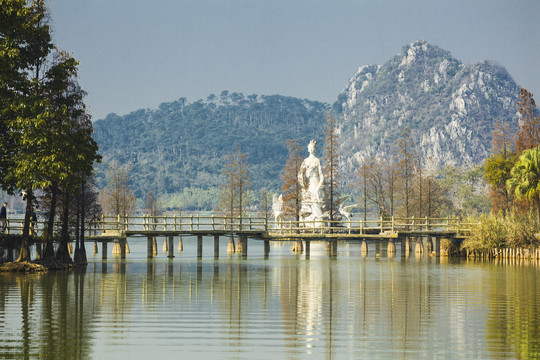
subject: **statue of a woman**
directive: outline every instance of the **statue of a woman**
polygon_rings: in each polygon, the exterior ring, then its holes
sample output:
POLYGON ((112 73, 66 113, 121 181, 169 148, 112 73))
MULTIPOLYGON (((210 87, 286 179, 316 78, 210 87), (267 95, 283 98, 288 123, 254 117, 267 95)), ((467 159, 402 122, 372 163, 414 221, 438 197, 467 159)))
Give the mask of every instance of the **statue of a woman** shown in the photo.
MULTIPOLYGON (((312 139, 308 145, 309 156, 302 162, 298 176, 298 181, 302 189, 302 202, 300 214, 303 221, 321 220, 323 215, 322 210, 322 203, 320 195, 320 190, 323 184, 324 179, 320 161, 314 154, 316 149, 316 141, 312 139)), ((317 223, 316 227, 322 226, 322 223, 317 223)), ((308 223, 306 226, 310 226, 308 223)))

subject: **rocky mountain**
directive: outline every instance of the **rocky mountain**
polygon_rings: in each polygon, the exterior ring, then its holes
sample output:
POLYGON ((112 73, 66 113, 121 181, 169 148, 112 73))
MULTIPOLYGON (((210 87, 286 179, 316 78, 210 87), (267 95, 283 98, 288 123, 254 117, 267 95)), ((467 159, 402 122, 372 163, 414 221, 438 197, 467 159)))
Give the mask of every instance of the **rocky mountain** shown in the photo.
POLYGON ((341 122, 342 159, 347 171, 351 171, 367 157, 377 154, 384 157, 392 153, 403 129, 408 128, 424 163, 439 168, 445 165, 468 165, 481 163, 489 154, 491 135, 496 121, 501 118, 512 124, 517 124, 517 102, 519 98, 519 88, 504 67, 488 61, 467 65, 452 57, 449 52, 424 41, 417 41, 403 48, 401 52, 382 65, 368 65, 360 67, 332 107, 341 122))

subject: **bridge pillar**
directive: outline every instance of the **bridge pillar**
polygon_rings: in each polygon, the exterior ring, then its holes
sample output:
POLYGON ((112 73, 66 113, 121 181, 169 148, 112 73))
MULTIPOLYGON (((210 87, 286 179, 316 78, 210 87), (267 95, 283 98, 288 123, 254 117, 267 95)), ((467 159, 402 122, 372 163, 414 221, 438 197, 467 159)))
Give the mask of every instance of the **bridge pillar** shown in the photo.
POLYGON ((375 256, 376 258, 380 258, 381 254, 381 240, 379 239, 375 239, 375 256))
POLYGON ((264 258, 267 259, 270 252, 270 245, 269 240, 264 240, 264 258))
POLYGON ((232 254, 235 253, 235 245, 233 236, 231 236, 230 235, 229 240, 227 247, 227 252, 228 254, 232 254))
POLYGON ((147 236, 147 258, 153 258, 153 237, 151 236, 147 236))
POLYGON ((426 240, 426 252, 427 256, 431 256, 433 251, 433 243, 431 237, 432 236, 428 236, 426 240))
POLYGON ((440 244, 440 237, 436 236, 438 237, 435 237, 435 242, 434 247, 435 255, 436 257, 440 257, 440 253, 441 249, 440 244))
POLYGON ((305 243, 305 255, 306 259, 309 259, 310 257, 310 240, 306 240, 305 243))
POLYGON ((125 238, 121 238, 119 239, 120 249, 120 257, 121 259, 125 259, 126 257, 126 247, 127 239, 125 238))
POLYGON ((214 235, 214 258, 217 259, 219 258, 219 235, 214 235))
POLYGON ((295 242, 294 240, 292 247, 291 245, 290 251, 291 251, 298 254, 299 253, 301 254, 303 251, 303 244, 301 240, 296 240, 295 242))
POLYGON ((157 256, 158 252, 157 241, 156 236, 153 236, 152 239, 152 252, 153 256, 157 256))
POLYGON ((102 242, 102 259, 105 260, 107 259, 107 242, 108 241, 104 240, 102 242))
POLYGON ((405 239, 405 256, 408 256, 412 250, 411 239, 408 235, 405 239))
POLYGON ((395 256, 396 251, 395 240, 393 239, 389 239, 388 242, 387 250, 388 258, 394 258, 395 256))
POLYGON ((386 257, 388 252, 388 245, 389 239, 381 239, 380 241, 379 239, 380 247, 380 253, 379 251, 380 257, 386 257))
POLYGON ((182 236, 180 233, 179 237, 178 252, 182 252, 183 250, 183 245, 182 236))
POLYGON ((246 257, 247 255, 247 247, 248 243, 247 240, 247 236, 243 235, 240 235, 238 241, 236 251, 239 254, 243 257, 246 257))
POLYGON ((164 236, 164 241, 162 250, 165 255, 168 251, 168 247, 167 236, 164 236))
POLYGON ((333 257, 337 256, 337 241, 333 239, 331 239, 327 241, 326 245, 327 255, 333 257))
POLYGON ((169 236, 169 239, 168 258, 174 258, 174 236, 169 236))
POLYGON ((361 254, 363 258, 367 257, 368 253, 368 247, 366 239, 362 240, 361 249, 361 254))
POLYGON ((423 257, 424 249, 423 240, 422 236, 421 238, 417 239, 415 246, 415 254, 418 258, 423 257))
POLYGON ((197 235, 197 258, 202 258, 203 242, 203 236, 201 235, 197 235))

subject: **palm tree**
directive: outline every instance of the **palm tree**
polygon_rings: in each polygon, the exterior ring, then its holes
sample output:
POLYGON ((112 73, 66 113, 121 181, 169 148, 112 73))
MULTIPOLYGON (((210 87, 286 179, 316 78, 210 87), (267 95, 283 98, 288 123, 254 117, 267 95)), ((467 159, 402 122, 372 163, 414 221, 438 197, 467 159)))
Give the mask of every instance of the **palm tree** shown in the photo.
POLYGON ((536 205, 537 213, 537 220, 540 224, 540 147, 525 150, 519 158, 517 162, 512 169, 510 173, 511 177, 507 181, 507 188, 515 193, 517 199, 520 199, 524 197, 536 205))

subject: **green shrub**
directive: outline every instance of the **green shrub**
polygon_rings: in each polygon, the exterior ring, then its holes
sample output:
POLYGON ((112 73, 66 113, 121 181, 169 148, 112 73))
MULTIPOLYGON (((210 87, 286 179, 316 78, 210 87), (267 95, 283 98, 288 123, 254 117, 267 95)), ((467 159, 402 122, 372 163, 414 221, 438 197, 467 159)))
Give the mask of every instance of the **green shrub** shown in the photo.
POLYGON ((530 214, 524 215, 519 215, 512 211, 505 215, 501 213, 497 214, 491 214, 488 216, 483 215, 478 218, 470 218, 465 221, 471 224, 471 235, 463 242, 462 247, 470 251, 487 251, 497 248, 514 248, 534 246, 538 246, 538 241, 535 236, 538 231, 539 227, 535 217, 530 214))

